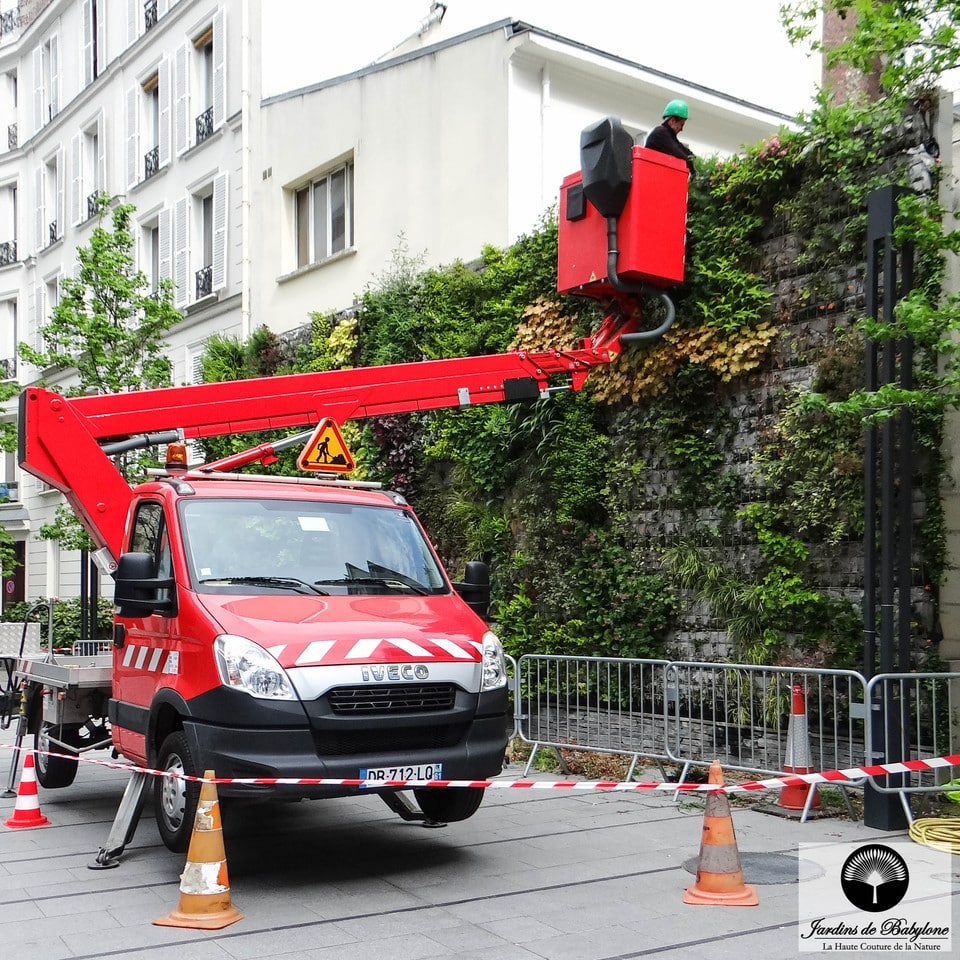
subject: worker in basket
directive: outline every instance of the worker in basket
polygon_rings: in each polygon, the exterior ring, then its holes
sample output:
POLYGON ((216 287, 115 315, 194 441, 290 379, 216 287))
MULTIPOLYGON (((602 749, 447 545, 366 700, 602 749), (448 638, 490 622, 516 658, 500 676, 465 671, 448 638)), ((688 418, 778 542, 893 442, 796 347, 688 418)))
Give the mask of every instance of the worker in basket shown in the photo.
POLYGON ((682 131, 689 116, 689 109, 687 103, 681 100, 675 99, 669 102, 663 110, 662 123, 652 130, 646 139, 644 147, 676 157, 685 161, 692 177, 694 171, 694 153, 680 141, 678 135, 682 131))

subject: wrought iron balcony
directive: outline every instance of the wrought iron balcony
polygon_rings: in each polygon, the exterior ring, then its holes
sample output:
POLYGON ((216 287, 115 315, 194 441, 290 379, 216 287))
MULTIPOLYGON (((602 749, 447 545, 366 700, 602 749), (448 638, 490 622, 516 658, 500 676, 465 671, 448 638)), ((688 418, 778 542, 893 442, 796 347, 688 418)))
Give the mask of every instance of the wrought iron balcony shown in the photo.
POLYGON ((19 9, 11 9, 0 14, 0 36, 5 36, 17 30, 20 24, 19 9))
POLYGON ((92 219, 98 215, 98 206, 97 199, 99 195, 99 191, 95 191, 88 196, 86 201, 87 207, 87 219, 92 219))
POLYGON ((16 378, 16 357, 0 359, 0 380, 11 380, 16 378))
POLYGON ((157 0, 145 0, 144 5, 144 16, 145 30, 150 30, 158 22, 158 5, 157 0))
POLYGON ((209 296, 212 292, 212 265, 207 265, 196 271, 196 299, 199 300, 204 297, 209 296))
POLYGON ((6 266, 17 262, 17 242, 14 240, 0 243, 0 266, 6 266))
POLYGON ((213 131, 213 107, 211 106, 196 118, 196 143, 201 143, 211 135, 213 131))
POLYGON ((52 244, 57 241, 59 237, 58 230, 58 222, 55 220, 49 223, 48 231, 49 235, 49 243, 52 244))
POLYGON ((144 180, 149 179, 158 173, 159 169, 159 146, 156 146, 145 154, 144 159, 145 166, 144 173, 144 180))
POLYGON ((18 134, 17 123, 12 123, 8 125, 8 149, 16 149, 18 145, 18 134))

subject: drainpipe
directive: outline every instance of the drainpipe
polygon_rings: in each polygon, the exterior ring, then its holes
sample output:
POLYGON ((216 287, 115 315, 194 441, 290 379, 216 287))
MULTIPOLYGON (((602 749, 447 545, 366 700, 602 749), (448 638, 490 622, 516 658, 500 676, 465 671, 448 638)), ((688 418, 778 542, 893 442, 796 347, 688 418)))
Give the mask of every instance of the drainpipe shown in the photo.
POLYGON ((250 107, 251 91, 251 54, 250 0, 242 0, 241 9, 241 210, 240 214, 241 278, 241 339, 245 341, 251 336, 251 258, 250 249, 251 197, 251 127, 252 116, 250 107))

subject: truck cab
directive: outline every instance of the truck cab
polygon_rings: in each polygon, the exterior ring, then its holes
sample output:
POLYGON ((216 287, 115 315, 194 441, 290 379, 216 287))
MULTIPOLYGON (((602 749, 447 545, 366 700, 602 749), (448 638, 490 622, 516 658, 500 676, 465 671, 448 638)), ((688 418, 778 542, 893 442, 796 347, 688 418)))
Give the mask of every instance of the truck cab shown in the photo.
MULTIPOLYGON (((413 780, 482 779, 501 771, 506 743, 507 680, 501 643, 450 581, 410 506, 397 494, 337 481, 182 473, 135 487, 116 575, 113 690, 108 714, 116 750, 136 763, 194 776, 213 768, 219 778, 256 781, 220 785, 221 795, 308 797, 342 795, 362 788, 301 782, 314 779, 413 780)), ((156 777, 155 805, 161 836, 171 849, 184 849, 193 825, 196 785, 178 778, 156 777)), ((478 808, 484 791, 478 788, 419 789, 414 792, 423 813, 433 821, 463 820, 478 808)))

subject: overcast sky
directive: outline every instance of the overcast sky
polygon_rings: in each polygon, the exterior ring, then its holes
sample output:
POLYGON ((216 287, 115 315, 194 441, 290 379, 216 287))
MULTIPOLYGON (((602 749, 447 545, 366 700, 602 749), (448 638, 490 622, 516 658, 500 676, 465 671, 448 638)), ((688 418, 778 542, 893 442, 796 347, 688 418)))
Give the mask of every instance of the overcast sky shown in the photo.
MULTIPOLYGON (((779 0, 494 0, 446 0, 447 9, 440 29, 449 37, 509 16, 619 56, 791 115, 809 107, 819 75, 819 62, 802 50, 791 47, 779 21, 779 0)), ((347 4, 328 0, 271 0, 262 4, 263 94, 268 96, 356 70, 380 58, 413 33, 430 10, 432 0, 351 0, 347 4)))

